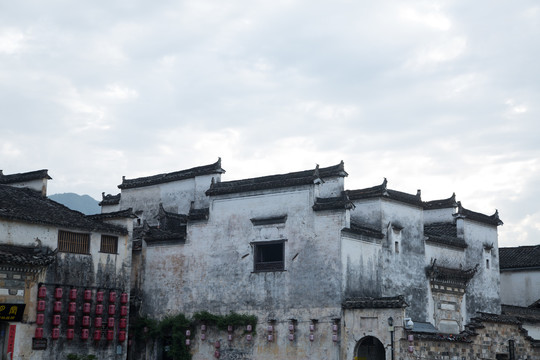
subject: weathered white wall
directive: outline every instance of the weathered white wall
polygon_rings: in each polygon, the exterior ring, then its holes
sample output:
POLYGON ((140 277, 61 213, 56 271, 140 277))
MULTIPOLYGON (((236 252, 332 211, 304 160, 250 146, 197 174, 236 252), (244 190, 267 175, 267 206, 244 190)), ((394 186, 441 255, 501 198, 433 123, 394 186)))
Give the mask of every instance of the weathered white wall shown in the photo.
POLYGON ((501 303, 503 304, 521 306, 529 306, 540 298, 540 270, 535 270, 513 271, 503 270, 500 272, 501 284, 500 288, 501 292, 501 303))
POLYGON ((341 258, 343 274, 342 277, 344 297, 367 297, 365 296, 379 297, 381 293, 382 278, 381 269, 382 253, 382 245, 380 239, 378 242, 373 239, 359 236, 357 237, 347 234, 342 234, 341 258))
POLYGON ((425 264, 429 265, 436 259, 436 264, 442 266, 454 268, 458 268, 466 264, 465 249, 461 249, 453 248, 447 246, 434 244, 435 243, 425 243, 425 264))
POLYGON ((467 307, 466 322, 476 315, 476 311, 481 311, 493 313, 500 313, 500 281, 498 251, 498 246, 497 227, 465 219, 457 219, 456 226, 457 224, 458 235, 462 233, 468 246, 465 251, 466 259, 465 268, 471 268, 478 264, 478 271, 470 281, 467 287, 467 307), (492 250, 486 251, 485 245, 493 246, 492 250), (489 270, 486 266, 486 259, 489 259, 489 270))
MULTIPOLYGON (((99 348, 87 345, 76 340, 70 342, 65 340, 65 328, 62 327, 61 339, 54 341, 50 340, 50 315, 47 311, 47 320, 44 327, 49 344, 47 351, 33 351, 31 343, 35 330, 37 287, 38 283, 43 282, 49 284, 63 284, 64 290, 64 301, 67 297, 66 291, 71 286, 98 286, 117 287, 129 292, 129 280, 131 261, 131 242, 128 235, 118 237, 118 255, 100 253, 101 234, 91 233, 90 255, 86 255, 62 253, 57 253, 57 261, 49 266, 46 270, 37 274, 26 276, 23 297, 14 302, 22 302, 26 304, 23 322, 17 323, 14 358, 21 359, 35 359, 63 357, 71 352, 78 353, 82 351, 102 357, 112 356, 115 352, 112 346, 108 348, 99 348)), ((3 243, 27 246, 33 246, 38 238, 43 246, 47 246, 53 250, 57 248, 58 242, 58 228, 53 226, 38 225, 2 220, 0 224, 0 238, 3 243)), ((49 299, 52 298, 51 290, 56 286, 52 285, 49 288, 49 299)), ((122 220, 125 226, 132 222, 128 220, 122 220)), ((10 302, 14 299, 3 299, 10 302)), ((63 324, 66 321, 64 315, 63 324)), ((125 354, 125 342, 123 351, 125 354)))

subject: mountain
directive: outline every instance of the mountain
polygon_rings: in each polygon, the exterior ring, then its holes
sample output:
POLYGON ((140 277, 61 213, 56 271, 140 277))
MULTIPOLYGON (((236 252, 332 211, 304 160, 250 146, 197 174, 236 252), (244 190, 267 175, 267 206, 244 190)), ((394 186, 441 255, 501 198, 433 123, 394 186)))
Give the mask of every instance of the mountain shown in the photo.
POLYGON ((98 201, 88 195, 81 195, 73 193, 65 193, 61 194, 54 194, 49 196, 50 199, 64 205, 69 208, 80 212, 87 215, 100 213, 101 209, 98 201))

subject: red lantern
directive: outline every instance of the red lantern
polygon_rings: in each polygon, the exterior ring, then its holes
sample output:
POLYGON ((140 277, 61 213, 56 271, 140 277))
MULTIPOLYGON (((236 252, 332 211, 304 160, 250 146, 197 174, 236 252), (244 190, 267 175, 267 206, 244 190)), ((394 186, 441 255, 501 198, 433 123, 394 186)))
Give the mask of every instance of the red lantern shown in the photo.
POLYGON ((126 332, 124 331, 119 331, 118 336, 118 341, 121 342, 125 341, 126 337, 126 332))
POLYGON ((107 339, 108 341, 112 341, 114 338, 114 331, 112 330, 108 330, 107 333, 107 339))
POLYGON ((52 338, 53 340, 57 340, 59 338, 60 334, 60 329, 58 328, 53 328, 52 331, 52 338))
POLYGON ((92 291, 88 289, 84 291, 84 300, 86 301, 90 301, 92 298, 92 291))
POLYGON ((104 296, 104 292, 102 291, 98 291, 96 294, 96 301, 99 302, 103 302, 104 296))
POLYGON ((69 295, 69 299, 71 300, 75 300, 77 297, 77 289, 73 288, 71 289, 70 290, 69 295))
POLYGON ((55 288, 55 290, 54 295, 56 299, 58 299, 62 298, 63 293, 63 289, 59 287, 55 288))
POLYGON ((68 312, 71 313, 75 313, 76 311, 76 302, 70 302, 68 306, 68 312))
POLYGON ((215 359, 216 358, 220 358, 220 353, 217 349, 214 354, 215 359))
POLYGON ((114 328, 114 325, 115 321, 114 317, 110 317, 109 316, 108 321, 107 323, 109 328, 114 328))
POLYGON ((75 316, 73 315, 69 315, 68 318, 68 323, 67 321, 68 326, 74 326, 75 324, 75 316))
POLYGON ((109 294, 109 303, 112 303, 116 302, 116 292, 112 291, 109 294))
POLYGON ((66 336, 67 340, 73 340, 74 336, 74 329, 70 328, 66 330, 66 336))
POLYGON ((43 337, 43 328, 39 327, 37 329, 36 327, 35 334, 35 338, 40 339, 43 337))
POLYGON ((93 335, 94 341, 99 341, 101 338, 101 330, 95 330, 94 333, 94 337, 93 335))
POLYGON ((122 304, 126 304, 128 301, 128 294, 126 293, 122 293, 120 297, 120 300, 122 304))
POLYGON ((108 310, 108 314, 110 315, 114 315, 115 313, 115 309, 116 311, 115 305, 109 305, 108 310))
POLYGON ((90 325, 90 317, 88 316, 83 316, 82 319, 82 326, 85 327, 89 327, 90 325))
POLYGON ((57 326, 60 325, 61 319, 60 315, 56 314, 57 315, 53 315, 53 317, 52 322, 53 326, 57 326))
POLYGON ((44 314, 37 314, 36 319, 36 324, 38 325, 42 325, 44 324, 44 320, 45 318, 44 314))
POLYGON ((91 308, 91 304, 89 303, 84 303, 83 306, 83 313, 87 313, 86 314, 90 313, 91 308))
POLYGON ((37 311, 45 311, 46 306, 46 302, 43 300, 39 300, 37 303, 37 311))
POLYGON ((56 301, 54 302, 54 306, 53 308, 54 312, 61 312, 62 310, 62 302, 60 301, 56 301))
POLYGON ((94 321, 94 327, 97 328, 101 327, 102 325, 102 318, 100 317, 96 317, 94 321))
POLYGON ((119 321, 119 328, 124 329, 127 327, 127 319, 123 318, 122 317, 119 321))
POLYGON ((101 304, 97 304, 95 310, 96 315, 102 315, 103 313, 103 305, 101 304))
POLYGON ((127 316, 128 311, 128 307, 126 306, 121 306, 120 315, 123 316, 127 316))
POLYGON ((46 296, 46 287, 43 285, 39 287, 38 292, 38 298, 45 298, 46 296))
POLYGON ((81 339, 83 340, 87 340, 89 337, 89 329, 82 329, 81 332, 81 339))

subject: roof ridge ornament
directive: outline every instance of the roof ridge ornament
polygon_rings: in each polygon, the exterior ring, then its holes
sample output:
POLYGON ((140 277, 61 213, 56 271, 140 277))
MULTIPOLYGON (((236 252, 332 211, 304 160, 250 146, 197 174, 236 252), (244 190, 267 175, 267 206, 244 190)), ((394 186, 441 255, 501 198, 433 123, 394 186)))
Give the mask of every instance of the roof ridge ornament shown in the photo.
POLYGON ((318 185, 324 183, 324 180, 320 177, 319 168, 319 164, 316 164, 316 166, 313 175, 313 183, 318 185))
POLYGON ((382 190, 381 192, 383 196, 389 196, 388 190, 387 186, 388 182, 386 177, 385 176, 382 185, 381 183, 382 190))

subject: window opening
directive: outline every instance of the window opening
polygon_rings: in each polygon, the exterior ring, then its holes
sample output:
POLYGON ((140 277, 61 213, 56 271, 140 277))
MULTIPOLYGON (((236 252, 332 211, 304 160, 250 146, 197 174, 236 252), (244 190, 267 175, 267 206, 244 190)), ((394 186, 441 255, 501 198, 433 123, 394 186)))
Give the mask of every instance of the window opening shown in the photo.
POLYGON ((284 241, 275 242, 255 243, 254 251, 255 255, 254 271, 279 271, 284 270, 284 241))
POLYGON ((118 246, 118 237, 114 236, 106 235, 102 235, 101 238, 101 243, 100 252, 106 253, 117 254, 118 246))
POLYGON ((397 240, 395 243, 395 253, 399 253, 399 243, 397 240))
POLYGON ((65 231, 60 230, 58 236, 58 251, 62 252, 82 254, 90 254, 90 234, 84 233, 76 233, 65 231))
POLYGON ((490 268, 489 259, 486 259, 486 268, 489 269, 490 268))

